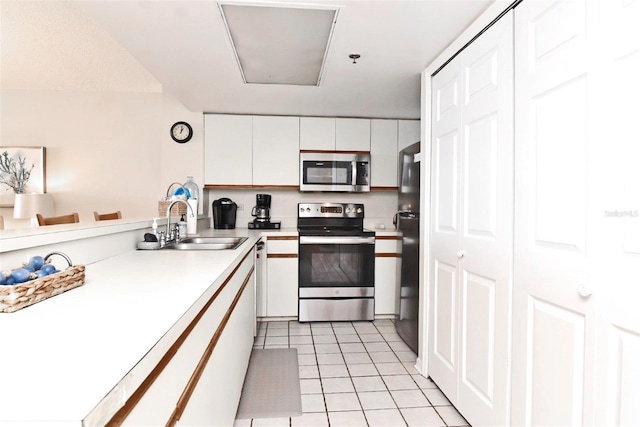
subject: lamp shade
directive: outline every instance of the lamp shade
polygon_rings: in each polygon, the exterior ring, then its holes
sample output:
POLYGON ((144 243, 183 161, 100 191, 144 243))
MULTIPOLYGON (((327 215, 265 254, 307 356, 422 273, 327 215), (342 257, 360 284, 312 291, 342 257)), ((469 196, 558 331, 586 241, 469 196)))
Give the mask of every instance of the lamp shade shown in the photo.
POLYGON ((54 215, 53 197, 49 194, 43 193, 23 193, 21 194, 16 194, 15 198, 13 216, 16 219, 36 218, 35 217, 38 212, 45 217, 54 215))

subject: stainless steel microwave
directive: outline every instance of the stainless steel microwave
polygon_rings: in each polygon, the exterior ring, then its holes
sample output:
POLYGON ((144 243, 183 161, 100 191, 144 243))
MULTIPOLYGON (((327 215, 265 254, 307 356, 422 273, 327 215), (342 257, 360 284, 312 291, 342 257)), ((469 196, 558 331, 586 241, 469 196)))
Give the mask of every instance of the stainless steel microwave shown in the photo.
POLYGON ((370 192, 370 153, 315 152, 305 151, 300 153, 300 191, 348 192, 370 192))

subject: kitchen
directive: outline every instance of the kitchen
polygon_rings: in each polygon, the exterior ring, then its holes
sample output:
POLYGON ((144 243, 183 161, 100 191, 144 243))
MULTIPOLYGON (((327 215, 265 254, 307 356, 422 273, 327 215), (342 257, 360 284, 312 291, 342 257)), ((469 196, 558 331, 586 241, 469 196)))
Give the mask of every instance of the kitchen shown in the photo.
MULTIPOLYGON (((125 214, 131 217, 150 216, 160 194, 164 192, 168 183, 193 174, 199 183, 206 183, 200 162, 204 146, 202 114, 192 110, 243 114, 348 117, 389 117, 367 103, 355 113, 346 110, 348 102, 341 100, 329 105, 331 113, 321 114, 312 110, 309 104, 297 105, 295 111, 282 111, 277 103, 261 110, 244 107, 225 111, 221 109, 187 108, 171 94, 175 87, 166 88, 102 30, 89 21, 74 3, 1 2, 1 7, 3 44, 6 32, 23 36, 23 50, 17 49, 17 61, 5 61, 6 48, 3 45, 2 123, 2 144, 42 145, 47 147, 48 174, 47 191, 53 193, 60 212, 79 210, 81 218, 88 218, 92 210, 107 210, 122 202, 125 214), (179 120, 185 120, 193 125, 195 138, 187 144, 175 144, 168 136, 169 126, 179 120), (46 29, 51 27, 73 29, 62 37, 46 29), (30 24, 21 29, 13 26, 26 20, 30 24), (194 163, 200 166, 194 173, 194 163)), ((285 190, 274 191, 273 217, 294 226, 295 210, 284 207, 298 197, 285 190), (288 201, 278 205, 278 201, 288 197, 288 201)), ((382 192, 380 207, 373 210, 368 227, 374 228, 381 223, 392 230, 391 221, 397 202, 382 192)), ((400 111, 390 117, 413 121, 419 117, 419 100, 415 94, 412 112, 400 111)), ((620 327, 623 342, 637 342, 637 329, 632 326, 620 327)), ((245 196, 231 195, 245 206, 245 219, 249 220, 248 209, 253 203, 254 192, 245 196)), ((355 66, 365 63, 368 55, 363 55, 354 66, 348 58, 344 73, 353 72, 355 66)), ((634 396, 634 387, 631 381, 620 386, 625 395, 634 396)), ((577 424, 593 424, 593 413, 585 409, 585 415, 577 424)), ((627 415, 622 420, 634 420, 638 411, 618 409, 627 415)), ((232 193, 227 191, 211 190, 210 200, 232 193)), ((346 93, 352 102, 365 101, 362 94, 346 93)), ((242 91, 231 93, 219 88, 226 98, 242 97, 242 91)), ((472 25, 467 31, 478 33, 487 22, 472 25)), ((617 264, 620 272, 631 271, 636 276, 637 270, 628 270, 625 264, 617 264)), ((171 37, 173 31, 188 31, 167 26, 166 36, 171 37)), ((608 209, 622 209, 613 198, 608 209)), ((11 218, 11 209, 2 208, 2 216, 11 218)), ((184 88, 186 101, 196 97, 184 88)), ((583 344, 591 348, 595 333, 583 344)), ((576 379, 571 386, 581 388, 583 383, 576 379)), ((635 360, 626 353, 620 360, 635 360)), ((593 384, 587 382, 585 389, 593 391, 593 384)), ((473 12, 475 18, 486 4, 473 12)), ((470 18, 459 31, 474 21, 470 18)), ((591 381, 592 374, 585 374, 586 381, 591 381)), ((576 400, 575 407, 582 408, 582 403, 576 400)), ((381 96, 379 104, 385 104, 385 98, 381 96)), ((611 259, 606 252, 601 259, 611 259)), ((597 377, 600 382, 602 373, 598 371, 597 377)), ((630 19, 638 17, 629 12, 630 19)))

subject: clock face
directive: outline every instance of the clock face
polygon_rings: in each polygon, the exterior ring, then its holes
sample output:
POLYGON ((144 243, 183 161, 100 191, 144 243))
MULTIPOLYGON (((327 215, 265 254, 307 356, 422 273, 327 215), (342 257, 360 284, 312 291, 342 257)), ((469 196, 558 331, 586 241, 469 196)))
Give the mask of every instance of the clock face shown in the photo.
POLYGON ((173 140, 179 143, 184 143, 190 140, 193 135, 193 131, 191 127, 188 123, 184 122, 177 122, 171 127, 171 131, 170 133, 173 140))

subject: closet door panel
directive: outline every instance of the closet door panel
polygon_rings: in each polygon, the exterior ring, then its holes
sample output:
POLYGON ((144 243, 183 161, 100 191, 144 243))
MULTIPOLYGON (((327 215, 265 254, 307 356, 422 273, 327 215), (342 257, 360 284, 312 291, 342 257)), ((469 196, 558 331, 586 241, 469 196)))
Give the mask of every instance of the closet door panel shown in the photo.
POLYGON ((461 293, 462 303, 461 314, 462 337, 461 354, 461 380, 465 387, 472 392, 486 404, 491 406, 494 399, 495 375, 496 368, 494 362, 496 356, 495 345, 496 315, 495 300, 496 284, 495 280, 477 275, 471 272, 463 271, 461 293))
POLYGON ((429 374, 453 404, 457 404, 459 315, 458 306, 458 259, 456 255, 460 243, 459 184, 460 157, 459 148, 459 127, 461 108, 461 75, 459 58, 455 58, 433 78, 433 94, 432 141, 431 145, 432 177, 431 225, 430 236, 432 255, 430 261, 431 281, 432 285, 430 289, 433 306, 431 321, 433 333, 429 334, 430 346, 432 354, 429 358, 429 374))
POLYGON ((580 425, 593 423, 593 377, 595 333, 595 302, 583 290, 589 283, 589 267, 587 260, 589 190, 588 169, 595 120, 588 109, 589 90, 593 76, 589 69, 586 1, 525 1, 515 8, 516 149, 515 154, 514 303, 513 334, 514 338, 513 355, 512 423, 518 425, 580 425))
POLYGON ((598 144, 596 175, 593 180, 598 185, 600 205, 594 207, 599 245, 593 249, 602 268, 593 291, 598 303, 598 371, 596 389, 596 425, 640 425, 640 411, 637 406, 640 399, 640 311, 637 307, 640 300, 640 289, 637 285, 640 274, 640 154, 638 119, 640 115, 640 44, 640 2, 604 2, 599 8, 602 54, 599 62, 602 82, 599 86, 598 111, 603 125, 598 138, 606 143, 598 144))
POLYGON ((433 332, 430 337, 432 341, 431 346, 433 353, 430 359, 430 375, 453 404, 457 403, 458 343, 458 336, 457 304, 458 274, 456 264, 449 264, 435 260, 434 267, 433 298, 434 302, 433 319, 433 332))
POLYGON ((462 53, 462 67, 464 74, 461 126, 463 138, 461 181, 461 240, 458 255, 462 271, 460 287, 461 304, 459 409, 472 425, 503 425, 508 423, 511 337, 512 253, 513 233, 513 12, 508 12, 462 53))
POLYGON ((509 13, 484 33, 433 77, 432 140, 431 263, 433 275, 433 353, 429 359, 429 374, 472 425, 503 425, 508 423, 511 290, 511 263, 513 214, 513 13, 509 13))
POLYGON ((463 230, 466 237, 493 241, 497 238, 496 229, 498 214, 497 191, 499 184, 497 180, 498 176, 498 153, 497 116, 494 112, 488 116, 467 124, 464 151, 464 175, 465 179, 464 186, 466 190, 464 194, 463 230))
POLYGON ((434 157, 435 213, 435 226, 438 233, 450 236, 457 241, 458 225, 458 204, 459 196, 458 189, 459 185, 458 180, 458 134, 455 132, 441 136, 434 140, 434 157))
POLYGON ((528 306, 529 330, 526 336, 528 343, 527 365, 525 371, 528 378, 526 393, 527 406, 526 425, 540 426, 545 425, 554 425, 575 426, 582 425, 585 362, 582 356, 586 350, 585 333, 585 316, 540 299, 530 298, 528 306))

